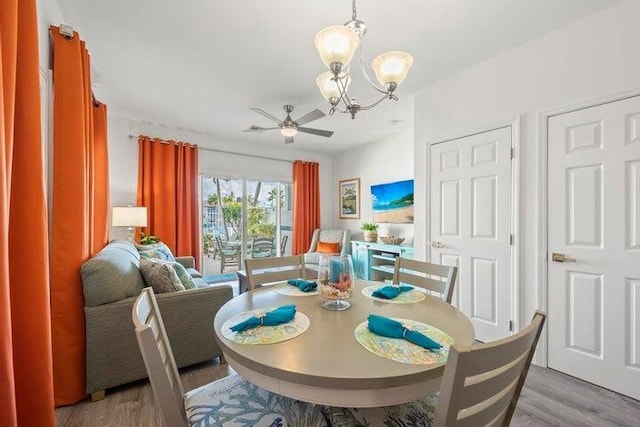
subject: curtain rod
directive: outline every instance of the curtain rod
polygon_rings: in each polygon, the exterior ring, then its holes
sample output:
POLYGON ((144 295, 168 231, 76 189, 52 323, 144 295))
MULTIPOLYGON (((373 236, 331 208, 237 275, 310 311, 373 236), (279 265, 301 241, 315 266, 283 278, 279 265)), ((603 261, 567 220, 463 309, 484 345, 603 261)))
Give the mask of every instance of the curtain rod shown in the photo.
MULTIPOLYGON (((289 163, 293 163, 293 161, 284 159, 266 156, 257 155, 253 154, 247 154, 241 153, 225 150, 209 148, 198 146, 200 150, 208 151, 233 155, 250 157, 268 160, 284 162, 289 163)), ((169 142, 160 138, 149 138, 152 140, 158 140, 162 143, 169 143, 169 142)), ((131 140, 138 140, 138 136, 132 135, 130 133, 129 138, 131 140)))

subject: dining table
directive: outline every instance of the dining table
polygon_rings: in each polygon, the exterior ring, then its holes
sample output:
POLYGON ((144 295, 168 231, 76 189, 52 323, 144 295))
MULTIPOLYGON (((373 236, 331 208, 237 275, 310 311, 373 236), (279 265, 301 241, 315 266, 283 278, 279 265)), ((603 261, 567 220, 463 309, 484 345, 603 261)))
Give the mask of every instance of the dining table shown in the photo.
POLYGON ((214 326, 216 339, 229 366, 249 381, 272 392, 303 401, 326 405, 348 407, 372 407, 399 404, 417 400, 439 390, 450 343, 472 345, 474 341, 474 329, 470 320, 457 308, 438 297, 427 294, 420 295, 419 301, 406 303, 382 300, 371 296, 371 290, 386 283, 355 280, 348 310, 333 311, 320 306, 325 299, 316 294, 288 293, 285 282, 262 287, 237 296, 223 305, 214 318, 214 326), (293 303, 297 309, 296 319, 302 319, 304 330, 278 342, 258 341, 260 330, 245 333, 242 338, 231 333, 229 325, 249 314, 262 312, 293 303), (426 327, 444 342, 442 349, 436 352, 420 348, 401 339, 372 337, 366 327, 369 314, 375 314, 426 327), (416 362, 404 354, 409 349, 416 362))

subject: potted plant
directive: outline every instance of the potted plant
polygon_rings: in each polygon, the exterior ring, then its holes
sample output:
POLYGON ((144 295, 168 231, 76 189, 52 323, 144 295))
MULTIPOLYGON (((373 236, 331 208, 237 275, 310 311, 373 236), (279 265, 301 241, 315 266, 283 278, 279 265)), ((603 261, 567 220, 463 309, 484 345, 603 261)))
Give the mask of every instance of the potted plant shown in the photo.
POLYGON ((377 240, 377 233, 378 225, 374 223, 370 222, 366 222, 362 224, 360 228, 364 231, 364 240, 367 242, 376 242, 377 240))

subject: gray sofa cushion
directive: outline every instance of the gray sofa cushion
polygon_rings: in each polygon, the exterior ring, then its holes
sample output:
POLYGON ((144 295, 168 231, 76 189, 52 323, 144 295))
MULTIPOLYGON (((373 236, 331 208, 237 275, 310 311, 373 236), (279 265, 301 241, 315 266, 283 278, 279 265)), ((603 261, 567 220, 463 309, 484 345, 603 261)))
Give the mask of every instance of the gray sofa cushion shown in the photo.
POLYGON ((85 306, 95 306, 112 302, 139 295, 145 284, 139 269, 140 256, 137 250, 131 243, 124 240, 115 240, 110 243, 97 254, 82 265, 81 269, 85 306))

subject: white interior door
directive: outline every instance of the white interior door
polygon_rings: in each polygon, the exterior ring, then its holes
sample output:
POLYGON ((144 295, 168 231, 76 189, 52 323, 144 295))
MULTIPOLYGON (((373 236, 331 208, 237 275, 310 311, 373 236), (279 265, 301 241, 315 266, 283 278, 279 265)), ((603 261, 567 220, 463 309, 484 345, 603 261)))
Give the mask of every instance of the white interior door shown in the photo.
POLYGON ((431 260, 435 263, 458 266, 459 270, 452 303, 462 310, 473 322, 478 340, 489 341, 510 335, 511 306, 511 248, 510 243, 511 221, 511 126, 485 132, 437 144, 431 145, 431 260))
POLYGON ((548 251, 549 367, 553 368, 630 396, 640 400, 640 96, 551 117, 548 122, 548 251))

